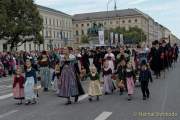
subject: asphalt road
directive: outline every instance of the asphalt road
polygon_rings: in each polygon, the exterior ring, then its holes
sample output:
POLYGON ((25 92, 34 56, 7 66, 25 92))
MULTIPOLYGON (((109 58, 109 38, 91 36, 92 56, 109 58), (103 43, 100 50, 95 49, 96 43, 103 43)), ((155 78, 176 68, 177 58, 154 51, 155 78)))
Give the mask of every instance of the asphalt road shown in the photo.
MULTIPOLYGON (((149 100, 143 101, 141 92, 140 88, 136 88, 134 96, 132 101, 127 101, 127 95, 119 96, 118 92, 114 93, 113 95, 109 95, 100 97, 100 101, 94 101, 90 103, 87 98, 88 98, 86 94, 80 98, 82 100, 78 104, 74 104, 67 106, 63 105, 66 101, 65 99, 59 98, 52 92, 45 93, 41 92, 38 104, 34 105, 27 106, 23 105, 19 106, 15 105, 15 101, 11 96, 4 96, 11 93, 10 90, 11 80, 7 78, 5 79, 0 79, 0 120, 180 120, 180 81, 179 77, 180 69, 180 63, 177 63, 175 68, 168 71, 165 74, 166 77, 161 79, 154 79, 154 81, 150 86, 151 97, 149 100), (5 91, 7 88, 9 91, 5 91)), ((84 89, 87 89, 87 82, 83 82, 84 89)))

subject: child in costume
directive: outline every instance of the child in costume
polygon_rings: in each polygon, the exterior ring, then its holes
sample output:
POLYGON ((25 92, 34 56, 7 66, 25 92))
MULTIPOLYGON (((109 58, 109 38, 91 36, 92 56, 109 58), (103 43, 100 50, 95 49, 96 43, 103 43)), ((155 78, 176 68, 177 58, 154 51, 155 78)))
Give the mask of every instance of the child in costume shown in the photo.
POLYGON ((36 73, 36 72, 32 67, 31 61, 29 59, 27 60, 26 61, 26 66, 27 68, 25 74, 25 83, 24 87, 25 97, 25 102, 26 100, 25 104, 28 105, 31 103, 34 104, 36 104, 36 101, 37 95, 36 95, 34 90, 35 90, 37 82, 36 73))
POLYGON ((21 69, 19 68, 17 68, 16 73, 14 77, 13 86, 13 93, 14 99, 19 100, 19 103, 18 101, 17 105, 21 105, 24 98, 24 79, 25 81, 23 74, 22 76, 21 69))
POLYGON ((141 88, 143 96, 143 100, 145 100, 149 98, 150 94, 148 86, 150 80, 152 82, 153 81, 152 78, 151 72, 148 68, 148 64, 147 66, 146 62, 147 61, 143 62, 141 66, 141 70, 139 74, 139 80, 141 84, 141 88))
POLYGON ((132 96, 134 92, 135 83, 136 77, 133 67, 131 62, 129 62, 128 61, 127 66, 125 73, 125 77, 127 85, 128 95, 128 100, 129 102, 132 98, 132 96))
POLYGON ((88 92, 89 96, 89 101, 91 102, 92 101, 92 97, 95 97, 96 95, 97 101, 99 101, 99 97, 100 95, 101 97, 102 93, 100 85, 100 78, 95 66, 92 66, 90 69, 90 74, 89 72, 88 76, 90 79, 88 92))

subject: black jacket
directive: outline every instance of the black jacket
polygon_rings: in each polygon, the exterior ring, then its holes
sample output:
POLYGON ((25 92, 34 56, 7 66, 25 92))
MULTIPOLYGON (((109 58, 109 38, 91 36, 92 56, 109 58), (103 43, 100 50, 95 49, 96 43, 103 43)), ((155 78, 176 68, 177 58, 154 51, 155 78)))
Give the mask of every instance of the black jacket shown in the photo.
POLYGON ((147 70, 141 70, 139 76, 139 81, 141 82, 145 82, 145 81, 149 82, 150 79, 151 83, 153 81, 152 78, 151 72, 148 68, 147 70))

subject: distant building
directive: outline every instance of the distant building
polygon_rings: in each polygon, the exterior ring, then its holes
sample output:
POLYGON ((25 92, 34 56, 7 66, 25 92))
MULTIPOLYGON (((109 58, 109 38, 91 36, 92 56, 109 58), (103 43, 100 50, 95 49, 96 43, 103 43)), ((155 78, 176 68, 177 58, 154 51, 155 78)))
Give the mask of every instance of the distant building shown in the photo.
MULTIPOLYGON (((28 51, 37 50, 47 50, 64 47, 65 45, 72 46, 73 42, 73 29, 72 20, 72 16, 69 15, 65 13, 49 8, 38 5, 37 6, 41 16, 43 19, 43 26, 44 28, 42 32, 41 33, 43 36, 44 40, 44 44, 38 45, 37 45, 32 42, 27 42, 19 47, 18 46, 18 50, 24 50, 28 51)), ((5 41, 0 41, 0 47, 0 51, 3 51, 3 44, 1 44, 1 43, 5 43, 5 41)), ((10 46, 7 47, 8 51, 10 46)))
POLYGON ((34 50, 47 50, 60 48, 65 46, 66 45, 72 46, 73 41, 73 36, 72 21, 72 17, 69 15, 65 13, 49 8, 38 5, 37 6, 38 8, 41 16, 43 19, 43 24, 44 28, 42 32, 42 33, 44 40, 44 44, 40 45, 35 45, 33 42, 27 43, 22 46, 17 49, 19 50, 25 50, 29 51, 34 50))
POLYGON ((155 20, 148 15, 142 12, 137 9, 123 9, 125 10, 108 11, 98 12, 79 14, 77 14, 73 16, 73 24, 75 39, 76 43, 80 43, 82 34, 83 35, 87 35, 87 32, 88 30, 94 23, 103 25, 104 29, 107 29, 119 27, 123 27, 127 30, 131 27, 135 27, 135 26, 142 29, 146 35, 147 37, 146 44, 150 44, 153 40, 159 40, 170 35, 172 33, 170 31, 158 23, 154 21, 155 20))

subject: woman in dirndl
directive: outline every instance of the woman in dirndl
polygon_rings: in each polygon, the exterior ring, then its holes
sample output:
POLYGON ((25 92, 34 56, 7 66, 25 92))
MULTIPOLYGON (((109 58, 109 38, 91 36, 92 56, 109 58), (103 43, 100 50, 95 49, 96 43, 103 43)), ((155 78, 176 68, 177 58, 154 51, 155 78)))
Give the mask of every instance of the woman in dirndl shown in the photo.
POLYGON ((51 81, 50 76, 50 74, 49 63, 50 65, 49 61, 46 51, 43 51, 42 53, 42 57, 40 61, 39 60, 40 69, 41 83, 42 88, 43 87, 45 92, 47 92, 49 89, 51 81))
POLYGON ((112 78, 112 71, 110 67, 109 68, 109 63, 107 60, 104 62, 103 75, 103 81, 104 83, 103 88, 105 95, 107 95, 113 93, 114 89, 115 91, 115 86, 113 82, 111 76, 112 78))
POLYGON ((19 100, 19 103, 18 101, 17 105, 21 105, 24 98, 24 80, 25 80, 23 75, 22 77, 21 69, 18 67, 16 71, 16 73, 14 77, 13 86, 13 93, 14 99, 19 100))
POLYGON ((99 96, 103 95, 102 94, 101 88, 100 85, 100 78, 95 66, 93 66, 90 68, 90 72, 88 76, 90 79, 88 92, 89 96, 89 101, 91 102, 93 100, 92 97, 96 97, 97 101, 99 101, 99 96))
POLYGON ((64 48, 64 58, 61 59, 61 65, 62 65, 60 70, 61 72, 60 78, 58 80, 58 85, 59 91, 58 96, 60 97, 67 98, 67 103, 66 101, 65 105, 68 105, 72 103, 71 101, 71 97, 75 97, 74 102, 77 103, 78 101, 79 96, 84 94, 84 91, 81 84, 79 80, 79 73, 80 75, 78 64, 75 55, 69 53, 70 51, 70 49, 66 48, 64 48))
POLYGON ((112 52, 111 48, 108 48, 108 52, 105 56, 105 57, 103 58, 109 62, 109 68, 111 68, 112 72, 113 74, 114 72, 114 70, 115 66, 114 68, 115 57, 113 53, 112 52))
POLYGON ((36 104, 36 101, 37 95, 35 94, 35 90, 37 82, 36 75, 36 71, 32 68, 31 63, 32 62, 28 59, 27 61, 26 59, 26 66, 27 68, 25 74, 25 83, 24 87, 25 99, 26 102, 24 103, 27 105, 32 104, 36 104))

